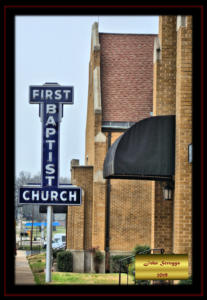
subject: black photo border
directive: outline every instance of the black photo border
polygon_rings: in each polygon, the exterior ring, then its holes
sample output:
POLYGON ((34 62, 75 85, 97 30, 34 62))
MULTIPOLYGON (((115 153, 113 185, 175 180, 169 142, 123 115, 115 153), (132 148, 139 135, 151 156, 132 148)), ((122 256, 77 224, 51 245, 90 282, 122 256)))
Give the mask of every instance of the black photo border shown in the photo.
POLYGON ((204 149, 204 75, 204 35, 206 22, 204 18, 206 7, 202 4, 196 3, 196 1, 192 4, 182 4, 181 2, 169 4, 152 4, 124 5, 90 5, 44 4, 40 1, 18 4, 13 1, 1 1, 1 22, 2 50, 3 50, 1 71, 4 79, 2 83, 2 102, 3 106, 1 110, 2 115, 3 141, 4 156, 2 161, 4 166, 3 171, 3 183, 4 191, 1 211, 3 224, 2 254, 3 266, 1 269, 4 280, 3 287, 4 296, 98 296, 192 296, 203 296, 204 290, 204 194, 204 149), (15 246, 14 241, 15 228, 14 223, 14 207, 13 203, 14 195, 14 188, 15 144, 14 140, 15 122, 15 16, 20 15, 88 15, 183 15, 193 15, 193 204, 193 285, 153 286, 74 286, 67 285, 65 286, 48 285, 40 286, 21 286, 14 285, 14 250, 15 246))

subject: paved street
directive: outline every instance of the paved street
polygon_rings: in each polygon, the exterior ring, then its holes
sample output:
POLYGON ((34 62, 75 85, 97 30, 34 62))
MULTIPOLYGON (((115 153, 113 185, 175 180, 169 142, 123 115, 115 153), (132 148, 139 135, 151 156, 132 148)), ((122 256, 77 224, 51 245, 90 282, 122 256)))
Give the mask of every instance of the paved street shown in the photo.
POLYGON ((17 252, 15 264, 15 271, 16 269, 15 276, 15 284, 20 285, 31 285, 35 284, 32 272, 29 266, 28 262, 26 258, 26 251, 21 250, 17 250, 17 252))

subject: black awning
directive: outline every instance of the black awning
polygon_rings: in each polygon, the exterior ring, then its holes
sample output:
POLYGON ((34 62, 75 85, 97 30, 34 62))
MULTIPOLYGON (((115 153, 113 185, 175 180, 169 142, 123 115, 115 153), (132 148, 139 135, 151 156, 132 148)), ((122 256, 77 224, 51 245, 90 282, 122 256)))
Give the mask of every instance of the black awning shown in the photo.
POLYGON ((116 140, 108 150, 104 163, 103 174, 104 178, 130 179, 159 180, 171 180, 175 172, 175 118, 174 114, 169 116, 157 116, 144 119, 136 123, 116 140))

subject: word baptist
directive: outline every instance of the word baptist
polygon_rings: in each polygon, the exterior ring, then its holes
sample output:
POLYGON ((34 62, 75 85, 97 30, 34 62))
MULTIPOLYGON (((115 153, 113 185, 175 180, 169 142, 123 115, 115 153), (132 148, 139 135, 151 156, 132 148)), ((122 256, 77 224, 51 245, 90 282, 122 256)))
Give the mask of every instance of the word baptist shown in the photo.
POLYGON ((53 180, 56 179, 57 175, 57 165, 55 162, 57 159, 56 155, 58 139, 57 135, 58 133, 58 112, 57 114, 58 106, 55 104, 46 104, 45 109, 46 109, 45 114, 44 123, 45 121, 44 128, 44 141, 46 144, 47 150, 44 155, 46 155, 45 160, 44 158, 45 163, 43 166, 43 172, 45 180, 47 180, 47 184, 48 186, 52 186, 53 184, 53 180))

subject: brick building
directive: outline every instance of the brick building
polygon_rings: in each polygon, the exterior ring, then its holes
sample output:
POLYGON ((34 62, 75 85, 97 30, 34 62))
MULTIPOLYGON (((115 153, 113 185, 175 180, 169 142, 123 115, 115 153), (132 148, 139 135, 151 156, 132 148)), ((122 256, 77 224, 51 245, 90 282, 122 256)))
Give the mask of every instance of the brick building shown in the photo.
POLYGON ((170 253, 188 253, 189 257, 189 272, 191 275, 192 247, 192 164, 188 160, 188 147, 192 142, 192 16, 161 16, 159 22, 159 35, 156 41, 154 57, 153 98, 153 115, 176 115, 175 134, 176 138, 175 143, 175 165, 174 188, 174 194, 173 201, 163 201, 162 191, 163 183, 157 182, 153 182, 152 193, 153 194, 152 201, 153 210, 152 219, 152 247, 163 247, 170 253))
POLYGON ((159 16, 159 35, 125 35, 99 34, 97 24, 93 24, 91 46, 91 57, 89 65, 89 82, 88 107, 86 133, 86 166, 72 166, 72 183, 83 187, 85 196, 82 207, 68 208, 68 229, 67 248, 74 252, 74 256, 81 264, 80 271, 93 271, 93 264, 89 248, 99 246, 105 255, 105 262, 102 266, 102 271, 107 270, 108 266, 108 254, 129 253, 136 244, 147 244, 154 248, 164 248, 166 253, 189 253, 189 271, 191 275, 192 245, 192 163, 188 161, 189 147, 192 142, 192 16, 159 16), (175 116, 175 123, 174 128, 175 134, 173 154, 174 168, 170 181, 173 185, 173 196, 171 201, 164 201, 163 196, 163 190, 167 181, 156 180, 118 179, 103 178, 103 166, 104 160, 113 147, 113 142, 125 131, 135 123, 151 118, 151 111, 154 119, 160 116, 175 116))
POLYGON ((108 149, 115 140, 134 123, 151 116, 152 108, 153 68, 153 50, 155 35, 119 34, 107 34, 98 32, 98 25, 96 22, 92 28, 91 51, 89 70, 88 106, 86 132, 85 166, 78 166, 76 161, 72 161, 71 175, 72 183, 81 186, 84 190, 84 200, 82 206, 69 208, 68 213, 67 248, 74 252, 75 266, 76 271, 93 271, 93 263, 90 249, 97 246, 104 254, 106 259, 102 266, 101 271, 109 270, 109 255, 122 254, 131 254, 132 249, 138 244, 151 244, 151 199, 152 195, 151 182, 147 181, 127 180, 107 180, 103 178, 103 163, 108 149))

